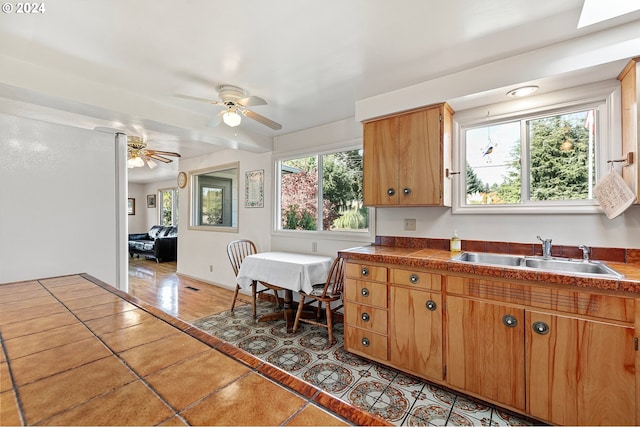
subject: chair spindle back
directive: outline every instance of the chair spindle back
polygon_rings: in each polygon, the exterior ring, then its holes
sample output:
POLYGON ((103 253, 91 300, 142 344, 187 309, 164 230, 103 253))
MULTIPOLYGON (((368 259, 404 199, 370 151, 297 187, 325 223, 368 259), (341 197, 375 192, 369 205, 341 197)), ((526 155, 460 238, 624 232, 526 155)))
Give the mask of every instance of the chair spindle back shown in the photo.
POLYGON ((242 239, 233 241, 228 244, 227 249, 228 256, 235 274, 237 276, 239 270, 243 260, 246 256, 251 255, 257 253, 257 250, 255 244, 249 240, 242 239))

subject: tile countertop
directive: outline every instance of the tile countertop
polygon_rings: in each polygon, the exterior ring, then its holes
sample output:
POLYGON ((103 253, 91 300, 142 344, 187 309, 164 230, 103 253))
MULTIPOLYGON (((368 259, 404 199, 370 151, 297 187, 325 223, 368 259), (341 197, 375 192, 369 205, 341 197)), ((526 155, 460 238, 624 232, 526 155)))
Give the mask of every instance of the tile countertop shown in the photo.
POLYGON ((586 276, 570 273, 539 271, 526 268, 495 266, 465 263, 451 261, 451 258, 460 253, 436 249, 423 249, 376 245, 371 245, 342 250, 337 253, 346 260, 381 263, 397 265, 401 267, 415 267, 442 270, 448 272, 474 274, 491 278, 501 278, 542 282, 629 293, 634 293, 640 298, 640 265, 615 262, 604 262, 609 266, 626 277, 620 279, 586 276))

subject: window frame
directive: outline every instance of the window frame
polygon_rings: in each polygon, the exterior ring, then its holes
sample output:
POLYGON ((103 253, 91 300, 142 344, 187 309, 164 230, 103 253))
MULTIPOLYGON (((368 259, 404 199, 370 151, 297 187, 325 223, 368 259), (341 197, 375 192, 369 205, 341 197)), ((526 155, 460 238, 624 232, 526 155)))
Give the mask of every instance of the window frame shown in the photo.
MULTIPOLYGON (((296 230, 282 229, 281 194, 280 189, 281 173, 280 162, 305 157, 315 156, 319 158, 324 155, 353 150, 362 150, 363 146, 362 139, 358 139, 339 144, 325 147, 321 150, 307 149, 284 153, 272 157, 274 184, 274 203, 272 229, 272 236, 291 237, 310 237, 321 238, 329 240, 340 240, 370 242, 375 238, 375 207, 365 206, 369 211, 368 217, 369 222, 367 231, 342 231, 320 230, 296 230)), ((318 181, 318 211, 317 224, 322 225, 322 174, 319 172, 318 181)), ((320 160, 318 160, 318 164, 320 167, 320 160)))
POLYGON ((179 187, 169 187, 167 188, 162 188, 158 189, 156 197, 158 201, 157 206, 158 206, 157 213, 158 217, 157 218, 158 224, 163 225, 163 198, 162 196, 164 192, 172 192, 172 217, 171 226, 177 226, 179 219, 179 187))
POLYGON ((189 213, 189 218, 188 229, 193 230, 220 232, 232 232, 237 233, 239 229, 239 218, 240 166, 239 162, 235 162, 214 166, 207 168, 189 171, 188 175, 189 179, 189 198, 188 203, 189 213), (234 169, 231 185, 231 193, 229 196, 232 204, 230 208, 231 221, 231 225, 214 225, 203 225, 199 223, 200 207, 200 188, 203 186, 198 183, 198 176, 205 176, 217 172, 229 171, 234 169))
MULTIPOLYGON (((611 82, 573 88, 526 99, 470 109, 457 113, 454 117, 454 137, 457 142, 452 152, 455 171, 461 171, 456 175, 450 175, 454 179, 453 186, 452 214, 593 214, 603 212, 596 200, 532 201, 527 198, 521 204, 485 205, 466 204, 466 155, 465 134, 467 129, 513 121, 530 120, 580 109, 594 108, 596 112, 596 167, 594 185, 610 169, 607 160, 619 157, 621 153, 621 130, 620 89, 618 84, 611 82)), ((522 185, 527 185, 530 164, 527 151, 522 150, 522 185)), ((521 147, 529 149, 529 145, 524 139, 527 126, 521 126, 521 147)))

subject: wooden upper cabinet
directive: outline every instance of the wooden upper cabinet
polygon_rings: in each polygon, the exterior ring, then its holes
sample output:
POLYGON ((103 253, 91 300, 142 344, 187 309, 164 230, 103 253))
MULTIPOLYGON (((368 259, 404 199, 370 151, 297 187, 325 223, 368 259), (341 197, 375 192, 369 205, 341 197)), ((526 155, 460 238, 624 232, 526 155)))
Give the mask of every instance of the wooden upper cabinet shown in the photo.
POLYGON ((364 204, 371 206, 418 206, 423 205, 450 206, 450 184, 445 177, 445 169, 450 167, 451 155, 451 134, 453 110, 446 104, 440 104, 364 123, 363 134, 364 204))
MULTIPOLYGON (((630 152, 634 153, 633 164, 626 166, 622 168, 622 176, 625 181, 638 197, 640 194, 640 167, 638 163, 640 155, 640 127, 638 124, 640 120, 640 109, 638 105, 640 101, 640 57, 632 59, 617 78, 621 81, 622 147, 622 153, 624 157, 630 152)), ((640 203, 637 197, 636 203, 640 203)))

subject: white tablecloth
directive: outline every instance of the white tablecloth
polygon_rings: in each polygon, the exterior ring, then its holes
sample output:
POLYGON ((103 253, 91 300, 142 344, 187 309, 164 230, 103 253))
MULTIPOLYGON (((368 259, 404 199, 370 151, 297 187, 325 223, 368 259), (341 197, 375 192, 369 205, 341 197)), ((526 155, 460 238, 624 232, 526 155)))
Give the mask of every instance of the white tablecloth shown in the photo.
POLYGON ((248 256, 244 259, 238 272, 237 281, 241 288, 246 288, 250 286, 253 280, 263 281, 272 285, 295 291, 303 291, 308 293, 312 292, 312 285, 325 282, 333 261, 332 257, 283 252, 264 252, 248 256))

